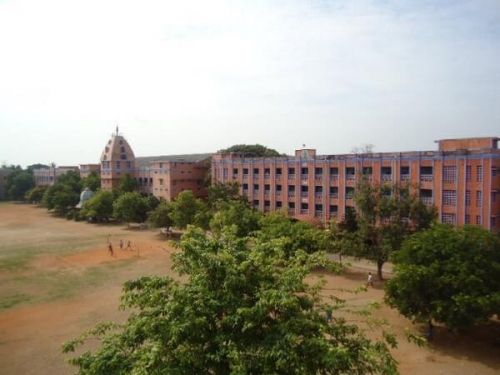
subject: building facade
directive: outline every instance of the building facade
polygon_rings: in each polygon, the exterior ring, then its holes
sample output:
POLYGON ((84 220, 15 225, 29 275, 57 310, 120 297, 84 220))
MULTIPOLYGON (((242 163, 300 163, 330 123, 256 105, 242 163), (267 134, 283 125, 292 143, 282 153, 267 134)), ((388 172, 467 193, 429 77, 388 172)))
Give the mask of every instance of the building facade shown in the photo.
POLYGON ((176 155, 152 157, 135 157, 134 152, 125 138, 117 130, 108 142, 101 156, 101 186, 103 190, 111 190, 118 187, 122 176, 128 174, 137 180, 139 191, 148 194, 171 201, 181 192, 185 190, 191 190, 198 197, 205 197, 207 193, 205 179, 210 167, 206 161, 210 154, 176 155))
POLYGON ((60 176, 68 172, 69 171, 73 171, 77 173, 80 173, 78 166, 61 166, 57 167, 43 168, 33 170, 33 174, 36 186, 50 186, 55 184, 60 176))
POLYGON ((241 155, 217 153, 212 159, 212 182, 238 182, 242 193, 252 202, 253 206, 264 212, 286 209, 292 217, 304 220, 327 222, 332 219, 341 220, 349 208, 355 208, 354 197, 356 187, 362 176, 375 184, 391 183, 411 184, 424 203, 437 206, 440 221, 456 225, 475 224, 499 232, 500 201, 497 195, 500 188, 500 153, 497 137, 483 138, 451 139, 437 141, 439 150, 433 151, 331 155, 317 155, 314 149, 297 150, 294 157, 258 158, 246 158, 241 155))
POLYGON ((100 164, 81 164, 79 169, 80 173, 80 176, 82 179, 87 177, 92 173, 94 172, 100 175, 100 164))

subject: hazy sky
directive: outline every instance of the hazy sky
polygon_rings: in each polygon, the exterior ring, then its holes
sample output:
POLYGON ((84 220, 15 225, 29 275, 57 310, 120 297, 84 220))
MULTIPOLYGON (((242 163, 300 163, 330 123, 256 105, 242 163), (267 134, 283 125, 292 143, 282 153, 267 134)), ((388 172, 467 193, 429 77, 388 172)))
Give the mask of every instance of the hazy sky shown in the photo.
POLYGON ((371 1, 285 0, 281 1, 153 0, 128 1, 124 0, 0 0, 0 161, 24 165, 36 162, 66 164, 96 162, 116 123, 128 139, 137 156, 215 151, 236 143, 260 143, 288 153, 304 144, 323 154, 349 152, 352 147, 368 143, 374 144, 376 151, 435 149, 434 139, 474 136, 500 136, 500 0, 401 0, 371 1))

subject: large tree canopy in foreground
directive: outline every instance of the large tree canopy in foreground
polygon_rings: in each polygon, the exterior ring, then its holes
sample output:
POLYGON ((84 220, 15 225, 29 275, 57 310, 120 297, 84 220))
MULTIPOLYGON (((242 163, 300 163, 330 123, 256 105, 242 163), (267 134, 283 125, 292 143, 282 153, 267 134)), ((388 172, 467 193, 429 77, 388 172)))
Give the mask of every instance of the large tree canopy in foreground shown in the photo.
POLYGON ((430 229, 412 236, 394 257, 396 264, 394 277, 386 283, 386 300, 404 315, 418 321, 434 321, 444 323, 451 328, 459 328, 469 326, 486 320, 492 315, 500 312, 500 241, 494 234, 482 228, 469 226, 455 228, 445 225, 436 225, 430 229))
POLYGON ((384 342, 371 342, 353 325, 336 316, 329 322, 324 314, 328 308, 321 300, 319 294, 320 289, 305 282, 305 278, 312 269, 327 262, 320 252, 311 256, 300 250, 290 260, 285 258, 280 239, 263 242, 236 237, 231 231, 224 231, 218 236, 210 237, 199 229, 189 229, 180 243, 182 251, 174 257, 174 269, 187 277, 183 284, 166 277, 147 277, 126 283, 122 300, 124 306, 134 311, 124 325, 101 325, 83 337, 65 345, 65 352, 72 352, 89 337, 96 337, 102 340, 99 348, 94 352, 86 352, 72 360, 82 374, 284 374, 397 374, 396 365, 384 342))

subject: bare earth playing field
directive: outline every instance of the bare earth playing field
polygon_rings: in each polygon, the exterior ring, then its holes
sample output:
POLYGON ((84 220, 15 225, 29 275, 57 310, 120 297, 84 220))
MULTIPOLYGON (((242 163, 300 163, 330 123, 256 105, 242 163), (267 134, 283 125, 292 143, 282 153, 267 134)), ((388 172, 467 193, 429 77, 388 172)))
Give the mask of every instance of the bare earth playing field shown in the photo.
MULTIPOLYGON (((123 321, 128 313, 118 310, 121 287, 124 281, 146 275, 172 275, 170 255, 174 250, 154 231, 127 230, 124 226, 85 224, 52 217, 43 209, 27 205, 0 203, 0 374, 69 374, 74 372, 61 352, 61 344, 100 322, 108 320, 123 321), (131 241, 133 250, 119 250, 118 243, 120 239, 131 241), (114 245, 114 257, 109 255, 106 248, 108 235, 114 245)), ((400 363, 401 374, 444 374, 449 375, 496 374, 500 373, 500 327, 494 324, 480 332, 457 336, 440 329, 435 341, 430 347, 420 348, 406 341, 405 336, 406 328, 418 333, 418 329, 392 309, 384 306, 374 314, 388 320, 392 330, 398 336, 399 346, 393 353, 400 363)), ((353 267, 340 276, 326 275, 325 296, 332 294, 346 298, 354 305, 383 301, 383 291, 380 285, 361 294, 348 294, 337 291, 344 288, 356 288, 365 281, 365 270, 353 267)))

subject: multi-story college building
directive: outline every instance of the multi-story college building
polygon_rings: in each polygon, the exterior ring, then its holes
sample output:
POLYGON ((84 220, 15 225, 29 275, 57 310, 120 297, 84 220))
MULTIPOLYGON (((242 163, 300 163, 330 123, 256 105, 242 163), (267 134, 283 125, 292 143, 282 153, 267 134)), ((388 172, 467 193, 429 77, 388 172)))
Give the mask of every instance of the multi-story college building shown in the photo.
POLYGON ((342 219, 347 209, 354 206, 353 198, 357 184, 362 176, 376 184, 391 183, 409 183, 416 189, 423 202, 437 206, 441 222, 457 225, 476 224, 495 231, 500 230, 500 201, 496 194, 500 188, 500 151, 498 147, 498 137, 485 138, 449 139, 437 141, 438 151, 328 155, 317 155, 314 149, 297 150, 294 157, 247 158, 235 153, 218 153, 212 157, 212 182, 226 182, 235 181, 240 184, 241 193, 247 196, 254 206, 264 212, 286 209, 293 216, 299 219, 327 222, 331 219, 342 219))
POLYGON ((55 184, 60 176, 70 171, 74 171, 75 172, 80 173, 79 166, 60 166, 58 167, 54 167, 34 169, 33 174, 36 186, 50 186, 55 184))
POLYGON ((117 129, 105 147, 101 157, 101 187, 105 190, 110 190, 118 187, 122 176, 128 173, 137 180, 140 191, 169 201, 175 198, 181 191, 190 190, 198 197, 203 197, 207 195, 205 179, 210 166, 207 161, 211 154, 200 154, 147 157, 135 157, 134 152, 124 137, 120 135, 117 129))

